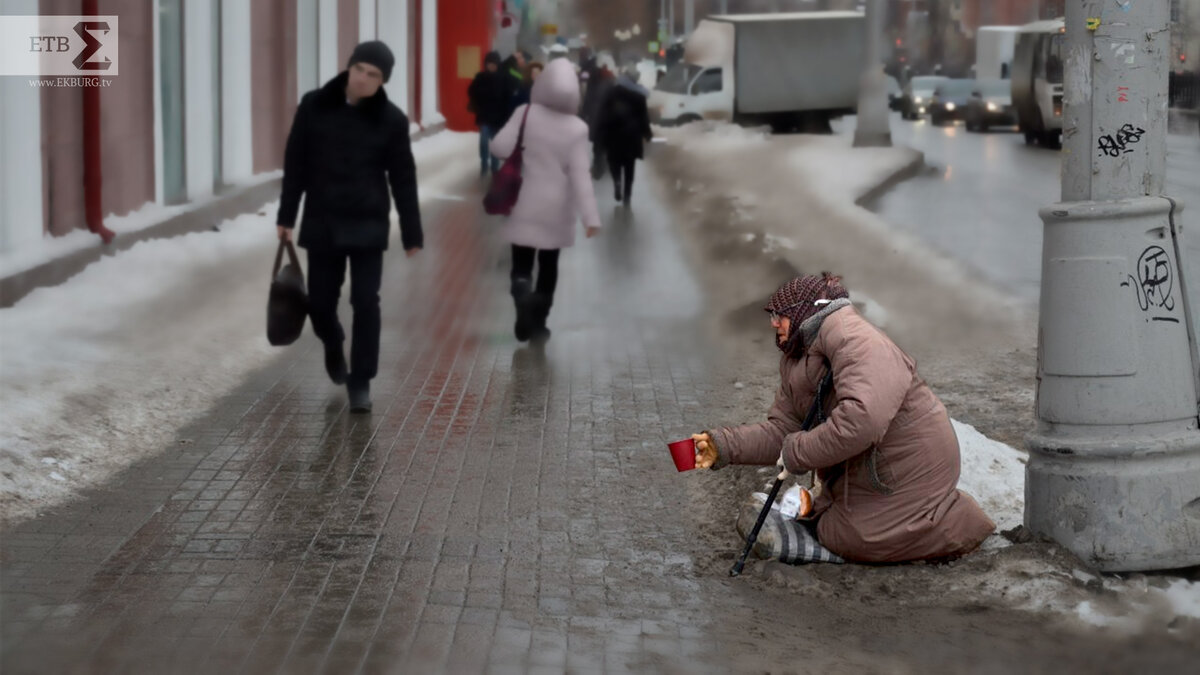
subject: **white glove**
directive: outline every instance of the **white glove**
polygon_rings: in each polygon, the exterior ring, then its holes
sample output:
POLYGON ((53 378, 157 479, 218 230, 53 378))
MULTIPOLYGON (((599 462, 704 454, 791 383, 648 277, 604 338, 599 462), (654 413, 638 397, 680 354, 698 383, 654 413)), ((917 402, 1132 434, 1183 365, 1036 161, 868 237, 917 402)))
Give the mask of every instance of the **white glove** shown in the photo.
POLYGON ((778 480, 784 480, 788 478, 790 474, 786 468, 782 451, 776 465, 780 468, 780 472, 777 477, 778 480))

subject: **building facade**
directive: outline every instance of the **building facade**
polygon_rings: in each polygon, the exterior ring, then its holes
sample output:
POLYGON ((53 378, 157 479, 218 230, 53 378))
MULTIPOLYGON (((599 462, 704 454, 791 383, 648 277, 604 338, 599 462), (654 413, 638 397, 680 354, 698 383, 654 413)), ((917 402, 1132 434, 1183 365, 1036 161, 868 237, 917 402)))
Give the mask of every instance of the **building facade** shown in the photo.
POLYGON ((149 203, 175 205, 210 199, 282 167, 284 146, 297 103, 303 94, 339 74, 357 42, 377 38, 389 44, 398 62, 386 89, 390 99, 409 114, 413 132, 436 128, 447 122, 440 111, 451 108, 454 127, 464 131, 472 126, 465 110, 466 73, 476 73, 489 38, 488 0, 91 0, 4 0, 0 13, 10 15, 69 15, 87 13, 119 16, 120 73, 96 94, 79 87, 43 87, 32 78, 0 77, 0 248, 0 253, 19 250, 22 243, 95 225, 96 214, 124 215, 149 203), (80 149, 90 146, 99 150, 91 156, 80 149), (98 170, 87 171, 86 154, 98 170))

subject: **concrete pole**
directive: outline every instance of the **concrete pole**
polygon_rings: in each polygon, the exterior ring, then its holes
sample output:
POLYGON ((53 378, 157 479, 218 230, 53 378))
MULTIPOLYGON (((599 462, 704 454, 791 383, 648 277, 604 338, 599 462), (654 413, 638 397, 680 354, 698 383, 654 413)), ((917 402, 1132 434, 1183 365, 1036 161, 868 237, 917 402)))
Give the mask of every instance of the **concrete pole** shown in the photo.
POLYGON ((728 0, 720 0, 719 5, 719 14, 724 15, 729 15, 729 4, 728 0))
POLYGON ((860 78, 860 91, 858 100, 857 123, 854 139, 854 147, 891 147, 890 123, 887 102, 887 85, 881 58, 883 35, 883 22, 886 11, 882 0, 866 0, 865 70, 860 78))
POLYGON ((668 41, 672 43, 675 36, 675 6, 676 0, 668 0, 668 41))
POLYGON ((689 35, 693 32, 695 25, 695 0, 684 0, 684 34, 689 35))
POLYGON ((1178 236, 1178 206, 1162 195, 1166 153, 1168 2, 1077 0, 1067 3, 1064 46, 1063 201, 1040 211, 1045 227, 1040 315, 1036 432, 1029 439, 1030 458, 1026 472, 1026 527, 1052 538, 1101 571, 1130 571, 1175 568, 1200 564, 1200 435, 1198 431, 1195 341, 1178 236))

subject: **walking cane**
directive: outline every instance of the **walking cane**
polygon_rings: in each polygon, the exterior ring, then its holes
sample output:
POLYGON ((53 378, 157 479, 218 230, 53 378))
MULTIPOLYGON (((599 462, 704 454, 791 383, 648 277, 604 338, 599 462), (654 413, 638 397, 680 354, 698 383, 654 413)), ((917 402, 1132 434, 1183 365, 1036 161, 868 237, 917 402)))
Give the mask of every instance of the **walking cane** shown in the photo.
MULTIPOLYGON (((785 467, 777 476, 754 526, 747 538, 746 544, 740 556, 728 574, 732 577, 740 576, 747 558, 757 540, 758 535, 775 501, 784 481, 790 475, 785 467)), ((831 367, 818 386, 814 400, 801 427, 802 431, 807 431, 817 424, 821 411, 821 403, 832 383, 833 374, 831 367)))

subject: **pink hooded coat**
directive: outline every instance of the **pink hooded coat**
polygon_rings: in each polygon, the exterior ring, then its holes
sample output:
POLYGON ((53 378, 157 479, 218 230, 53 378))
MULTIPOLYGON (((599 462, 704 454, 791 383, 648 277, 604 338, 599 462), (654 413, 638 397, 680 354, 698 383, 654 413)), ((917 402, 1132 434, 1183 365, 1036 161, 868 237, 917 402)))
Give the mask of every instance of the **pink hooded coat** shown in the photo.
POLYGON ((491 142, 490 149, 495 156, 506 160, 515 150, 521 123, 528 107, 529 111, 524 140, 523 173, 524 180, 518 202, 503 228, 504 238, 513 244, 540 249, 559 249, 571 246, 575 242, 577 215, 583 218, 582 226, 601 226, 590 171, 590 148, 587 125, 577 115, 580 102, 580 91, 573 65, 565 59, 556 59, 549 63, 534 85, 530 105, 517 108, 506 125, 491 142))

